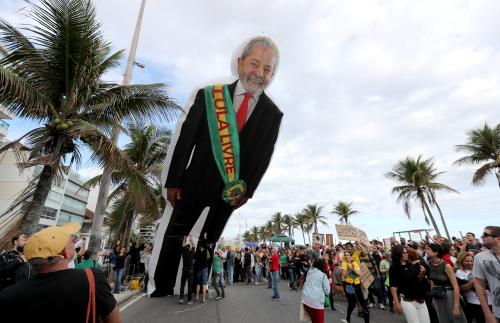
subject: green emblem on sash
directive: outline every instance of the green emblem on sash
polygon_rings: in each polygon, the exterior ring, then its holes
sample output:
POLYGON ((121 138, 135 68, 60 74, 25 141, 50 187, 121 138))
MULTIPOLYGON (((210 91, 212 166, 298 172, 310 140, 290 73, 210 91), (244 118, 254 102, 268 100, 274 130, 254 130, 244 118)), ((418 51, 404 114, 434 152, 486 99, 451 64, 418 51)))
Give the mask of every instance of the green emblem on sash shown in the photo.
POLYGON ((224 201, 231 204, 246 194, 246 184, 243 180, 239 179, 240 159, 240 153, 238 129, 234 110, 227 86, 223 85, 215 85, 204 88, 206 110, 212 150, 217 166, 225 185, 222 195, 224 201))

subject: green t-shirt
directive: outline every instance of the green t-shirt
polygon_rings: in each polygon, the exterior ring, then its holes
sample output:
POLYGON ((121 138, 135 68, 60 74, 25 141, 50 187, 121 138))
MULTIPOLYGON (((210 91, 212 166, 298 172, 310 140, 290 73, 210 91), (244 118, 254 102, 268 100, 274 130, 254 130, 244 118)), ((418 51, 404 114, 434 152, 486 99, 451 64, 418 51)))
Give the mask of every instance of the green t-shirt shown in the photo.
POLYGON ((215 255, 214 254, 212 265, 212 271, 215 273, 221 273, 222 271, 221 264, 221 260, 219 256, 215 255))
POLYGON ((79 269, 92 268, 100 268, 100 265, 97 260, 89 260, 91 259, 83 261, 75 266, 75 268, 79 269))
POLYGON ((282 265, 286 265, 288 263, 287 259, 287 255, 283 254, 280 257, 280 264, 282 265))

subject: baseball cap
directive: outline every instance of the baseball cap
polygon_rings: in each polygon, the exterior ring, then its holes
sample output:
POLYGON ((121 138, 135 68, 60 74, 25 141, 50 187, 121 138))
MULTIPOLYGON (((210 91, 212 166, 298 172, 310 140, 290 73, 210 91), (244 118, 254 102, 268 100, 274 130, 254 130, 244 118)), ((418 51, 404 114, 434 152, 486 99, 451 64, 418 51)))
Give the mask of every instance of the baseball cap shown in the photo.
POLYGON ((45 259, 59 255, 64 249, 70 237, 74 234, 80 231, 81 227, 78 223, 73 222, 69 222, 61 226, 56 226, 48 227, 36 233, 29 238, 24 247, 24 254, 27 260, 35 258, 41 258, 45 259))
POLYGON ((418 243, 414 241, 408 241, 407 243, 407 247, 408 246, 414 249, 418 249, 418 243))

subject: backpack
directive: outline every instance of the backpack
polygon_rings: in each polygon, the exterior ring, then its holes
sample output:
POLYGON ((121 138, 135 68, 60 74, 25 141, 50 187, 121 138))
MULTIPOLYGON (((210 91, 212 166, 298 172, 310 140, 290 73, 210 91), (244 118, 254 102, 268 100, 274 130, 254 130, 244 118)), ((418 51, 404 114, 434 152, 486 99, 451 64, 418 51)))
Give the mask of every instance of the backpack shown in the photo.
POLYGON ((0 254, 0 290, 1 290, 8 286, 15 284, 16 280, 16 269, 23 264, 23 260, 17 252, 13 250, 8 250, 10 251, 5 251, 0 254))
POLYGON ((248 253, 245 253, 244 258, 244 266, 248 267, 251 266, 251 257, 250 253, 246 252, 248 253))

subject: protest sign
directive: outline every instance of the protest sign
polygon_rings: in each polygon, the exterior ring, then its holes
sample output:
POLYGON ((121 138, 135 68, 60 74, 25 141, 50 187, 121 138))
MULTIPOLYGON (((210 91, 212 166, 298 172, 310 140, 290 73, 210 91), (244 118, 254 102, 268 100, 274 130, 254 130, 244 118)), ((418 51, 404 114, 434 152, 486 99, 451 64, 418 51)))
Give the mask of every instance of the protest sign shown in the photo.
POLYGON ((360 266, 361 275, 360 279, 364 287, 367 289, 370 287, 374 280, 374 278, 372 274, 370 272, 366 264, 365 263, 361 263, 360 266))
POLYGON ((326 246, 334 246, 333 234, 326 234, 326 246))
POLYGON ((349 225, 336 224, 335 226, 337 231, 337 234, 340 240, 342 240, 357 241, 361 243, 369 244, 369 241, 367 236, 365 232, 353 226, 349 225))
POLYGON ((324 243, 324 235, 322 234, 317 233, 313 233, 312 235, 313 239, 313 244, 318 244, 323 245, 324 243))

